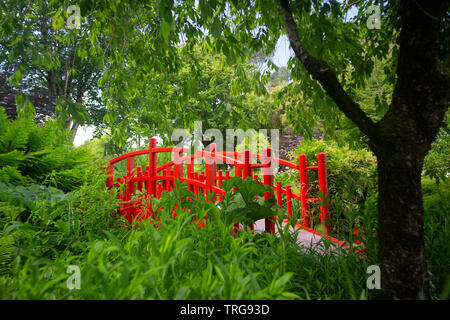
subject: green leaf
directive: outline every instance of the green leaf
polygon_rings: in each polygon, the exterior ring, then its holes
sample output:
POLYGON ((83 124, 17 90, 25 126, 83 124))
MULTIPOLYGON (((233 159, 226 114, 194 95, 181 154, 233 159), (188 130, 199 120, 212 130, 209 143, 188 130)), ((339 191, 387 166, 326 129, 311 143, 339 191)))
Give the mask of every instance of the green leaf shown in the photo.
POLYGON ((171 29, 170 23, 165 20, 163 20, 163 22, 161 24, 161 34, 163 38, 166 43, 166 44, 170 44, 169 43, 170 27, 171 29))
POLYGON ((213 23, 211 27, 211 33, 213 37, 217 38, 221 35, 222 29, 222 25, 219 18, 216 18, 213 23))
POLYGON ((16 85, 18 85, 23 76, 22 72, 23 68, 22 65, 21 67, 17 69, 15 73, 9 78, 9 82, 11 86, 16 85))
POLYGON ((63 28, 61 27, 64 26, 65 22, 64 18, 61 15, 61 11, 59 11, 53 16, 52 27, 56 30, 63 28))

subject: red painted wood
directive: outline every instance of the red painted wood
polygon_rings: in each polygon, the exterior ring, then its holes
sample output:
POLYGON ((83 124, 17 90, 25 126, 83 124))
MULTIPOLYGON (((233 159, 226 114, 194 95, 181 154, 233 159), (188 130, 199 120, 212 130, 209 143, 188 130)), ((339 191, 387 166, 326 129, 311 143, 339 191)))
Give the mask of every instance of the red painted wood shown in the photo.
MULTIPOLYGON (((270 148, 266 149, 262 155, 252 153, 248 150, 241 152, 216 152, 215 144, 211 144, 209 151, 199 151, 192 155, 182 156, 188 149, 176 148, 156 148, 156 139, 152 138, 149 142, 149 148, 145 150, 135 151, 122 155, 111 160, 106 168, 107 175, 106 184, 107 188, 118 187, 125 184, 122 195, 119 191, 117 195, 121 202, 119 211, 130 223, 133 218, 140 219, 153 216, 151 205, 147 210, 143 206, 144 202, 148 203, 148 197, 160 197, 163 190, 169 191, 175 188, 175 178, 186 184, 193 193, 195 198, 199 199, 199 191, 204 196, 212 192, 218 196, 218 201, 222 201, 225 194, 221 188, 223 180, 230 179, 230 171, 217 171, 216 161, 220 160, 235 167, 235 176, 243 178, 251 177, 257 181, 259 176, 252 171, 262 170, 264 184, 271 185, 274 190, 264 195, 265 200, 274 195, 275 190, 277 203, 281 208, 283 205, 282 194, 286 194, 286 206, 288 217, 292 217, 292 201, 300 201, 302 222, 303 227, 310 227, 308 202, 323 200, 316 197, 309 197, 308 190, 308 181, 307 170, 317 170, 319 178, 319 188, 325 198, 328 193, 326 158, 325 153, 318 154, 318 166, 307 166, 306 155, 300 155, 298 165, 272 156, 270 148), (299 194, 293 193, 289 185, 284 190, 280 182, 273 186, 273 163, 278 163, 299 171, 300 189, 299 194), (118 177, 114 184, 114 164, 124 160, 127 160, 127 173, 122 179, 118 177), (149 154, 149 164, 142 174, 142 167, 135 167, 134 160, 136 155, 149 154), (173 152, 173 160, 158 167, 156 155, 160 152, 173 152), (200 158, 205 159, 205 170, 199 173, 194 171, 193 159, 200 158), (135 190, 145 193, 142 197, 134 198, 135 190), (261 160, 262 164, 251 164, 253 157, 261 160), (183 173, 184 160, 187 166, 185 179, 183 173), (162 174, 157 176, 157 171, 162 174)), ((321 217, 321 222, 324 226, 329 216, 328 203, 320 209, 321 217)), ((269 232, 274 232, 273 219, 267 219, 265 229, 269 232)), ((326 234, 330 233, 330 224, 328 220, 325 227, 326 234)), ((236 224, 235 232, 239 230, 239 224, 236 224)))
POLYGON ((278 204, 281 209, 282 207, 282 191, 281 182, 279 181, 277 181, 276 191, 277 197, 277 204, 278 204))
POLYGON ((212 190, 212 186, 216 186, 216 161, 213 157, 215 153, 216 149, 216 145, 212 142, 210 145, 210 153, 205 153, 205 177, 206 185, 205 192, 207 196, 212 190))
MULTIPOLYGON (((273 189, 273 177, 272 156, 272 152, 270 148, 266 148, 264 151, 263 160, 263 164, 267 165, 263 168, 264 177, 263 180, 264 185, 268 185, 272 187, 273 189)), ((265 231, 270 233, 273 234, 275 233, 275 228, 274 217, 270 217, 265 219, 265 231)), ((273 192, 269 193, 270 192, 266 192, 264 195, 264 200, 267 200, 268 198, 273 196, 273 192)))
MULTIPOLYGON (((142 167, 140 166, 139 165, 136 169, 136 174, 137 178, 142 178, 143 176, 142 171, 142 167)), ((139 182, 137 184, 137 189, 141 194, 142 192, 143 182, 139 180, 139 182)))
MULTIPOLYGON (((319 185, 319 189, 322 193, 323 196, 321 200, 323 202, 328 193, 327 171, 326 156, 324 153, 318 153, 318 173, 319 185)), ((328 208, 329 206, 328 203, 324 206, 321 206, 320 209, 321 214, 320 215, 321 224, 324 225, 328 218, 329 217, 328 212, 328 208)), ((328 234, 330 233, 330 224, 331 223, 327 222, 325 228, 325 233, 328 234)))
POLYGON ((307 163, 307 159, 306 155, 302 154, 299 157, 299 168, 300 190, 301 212, 302 225, 306 227, 310 227, 309 210, 307 201, 308 195, 308 186, 307 163))
MULTIPOLYGON (((194 187, 194 194, 196 199, 198 199, 199 188, 198 185, 195 184, 194 187)), ((198 172, 194 172, 194 180, 197 180, 198 182, 199 178, 198 172)))
POLYGON ((292 218, 292 196, 291 187, 292 186, 288 185, 286 187, 286 204, 288 216, 289 219, 292 218))
POLYGON ((245 179, 252 176, 252 170, 250 164, 251 158, 251 154, 250 150, 245 150, 244 153, 244 166, 242 172, 242 178, 245 179))
POLYGON ((155 195, 157 190, 156 189, 156 182, 155 178, 156 174, 156 166, 157 156, 156 152, 153 151, 156 146, 156 139, 152 137, 149 141, 149 150, 148 148, 149 156, 149 176, 148 174, 149 180, 148 180, 150 196, 151 195, 155 195))

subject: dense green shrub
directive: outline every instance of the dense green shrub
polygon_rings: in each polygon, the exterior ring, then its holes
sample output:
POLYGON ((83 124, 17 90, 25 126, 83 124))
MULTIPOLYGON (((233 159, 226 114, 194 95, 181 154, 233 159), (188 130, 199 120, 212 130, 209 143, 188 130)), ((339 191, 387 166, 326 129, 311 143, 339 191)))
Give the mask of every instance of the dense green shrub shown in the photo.
MULTIPOLYGON (((317 165, 317 154, 321 152, 326 153, 327 159, 330 215, 330 219, 333 235, 338 235, 342 236, 345 231, 345 238, 351 237, 356 226, 361 224, 362 215, 368 202, 369 198, 376 195, 376 160, 372 153, 364 149, 357 150, 353 150, 346 146, 339 146, 336 142, 319 140, 303 140, 292 153, 291 160, 296 163, 300 154, 306 154, 309 166, 317 165)), ((292 186, 294 192, 299 192, 299 185, 298 172, 295 170, 288 170, 276 176, 275 179, 281 181, 283 185, 288 184, 292 186)), ((308 176, 310 187, 309 194, 313 197, 319 197, 317 172, 310 170, 308 176)), ((320 225, 318 205, 317 203, 310 206, 311 219, 315 228, 320 225)), ((374 226, 367 227, 372 231, 374 226)))

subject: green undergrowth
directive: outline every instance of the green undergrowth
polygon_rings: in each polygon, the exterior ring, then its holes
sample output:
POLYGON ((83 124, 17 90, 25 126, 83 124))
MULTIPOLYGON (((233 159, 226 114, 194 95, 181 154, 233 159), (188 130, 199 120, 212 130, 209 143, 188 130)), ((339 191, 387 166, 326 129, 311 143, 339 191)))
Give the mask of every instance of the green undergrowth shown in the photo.
POLYGON ((432 289, 436 297, 443 299, 450 299, 450 247, 449 243, 450 235, 450 180, 441 180, 438 185, 435 180, 428 178, 423 178, 422 182, 424 209, 424 217, 426 252, 427 266, 432 289))
MULTIPOLYGON (((149 220, 131 228, 113 214, 117 206, 114 192, 104 190, 104 174, 98 169, 98 175, 93 175, 81 188, 69 193, 48 189, 30 210, 31 214, 26 221, 2 215, 2 236, 0 242, 0 299, 368 299, 375 298, 375 290, 368 290, 366 286, 368 265, 376 264, 376 245, 367 242, 364 254, 355 250, 330 250, 331 242, 324 241, 322 250, 299 248, 295 241, 296 235, 284 230, 279 237, 268 234, 254 234, 248 229, 243 229, 233 237, 231 233, 234 220, 224 218, 225 211, 203 201, 192 202, 188 210, 177 209, 175 219, 168 213, 182 192, 188 192, 180 188, 175 192, 167 193, 158 204, 165 209, 159 217, 158 227, 149 220), (71 274, 67 272, 69 265, 79 266, 81 276, 80 289, 69 290, 66 283, 71 274), (199 228, 196 221, 203 218, 208 213, 205 226, 199 228)), ((435 298, 444 297, 445 273, 448 267, 448 249, 445 237, 438 234, 448 223, 440 208, 440 199, 430 203, 424 187, 427 225, 427 256, 435 298)), ((435 185, 430 184, 430 196, 434 196, 435 185)), ((237 212, 235 203, 227 213, 237 212)))
MULTIPOLYGON (((371 294, 365 287, 365 266, 369 263, 367 258, 354 253, 332 252, 321 254, 311 251, 300 250, 295 243, 295 236, 286 231, 280 238, 266 233, 254 234, 247 228, 232 236, 233 221, 219 217, 223 212, 213 205, 202 201, 192 205, 191 211, 178 209, 176 219, 168 213, 174 202, 159 202, 166 209, 157 226, 148 220, 135 227, 126 227, 125 223, 112 214, 117 206, 113 192, 103 189, 104 176, 98 174, 76 191, 69 193, 51 190, 52 197, 42 197, 31 210, 31 217, 25 221, 2 216, 2 225, 0 293, 0 299, 347 299, 368 298, 371 294), (80 289, 69 290, 67 284, 70 274, 66 272, 69 265, 79 266, 81 276, 80 289), (206 225, 200 228, 194 222, 206 213, 210 213, 206 225), (221 219, 223 223, 215 223, 221 219)), ((176 193, 166 193, 166 197, 176 199, 176 193)))

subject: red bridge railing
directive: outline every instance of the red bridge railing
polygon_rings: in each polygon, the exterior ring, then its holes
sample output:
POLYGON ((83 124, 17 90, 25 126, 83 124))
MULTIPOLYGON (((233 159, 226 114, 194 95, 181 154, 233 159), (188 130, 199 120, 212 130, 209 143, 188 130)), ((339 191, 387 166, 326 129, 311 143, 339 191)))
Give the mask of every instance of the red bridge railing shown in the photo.
MULTIPOLYGON (((213 199, 220 202, 226 194, 221 187, 222 181, 232 178, 230 171, 217 170, 217 160, 234 167, 234 176, 244 178, 249 177, 272 187, 273 192, 265 194, 265 199, 275 196, 279 206, 286 209, 288 219, 292 218, 292 203, 294 199, 300 202, 302 227, 311 228, 309 202, 319 202, 320 210, 320 221, 327 235, 330 231, 330 225, 328 221, 328 202, 322 206, 328 193, 326 156, 323 152, 318 154, 318 166, 308 166, 306 155, 299 155, 298 164, 274 157, 270 148, 265 148, 263 154, 253 154, 248 150, 241 152, 228 151, 222 152, 216 152, 216 144, 210 144, 209 151, 201 150, 192 155, 183 155, 189 151, 184 148, 169 147, 162 148, 156 147, 156 139, 151 137, 148 149, 131 152, 117 157, 109 161, 107 168, 108 177, 106 183, 108 188, 124 186, 123 191, 117 194, 121 202, 118 212, 130 222, 134 219, 139 220, 148 218, 154 210, 148 207, 147 214, 142 215, 142 211, 134 198, 137 191, 145 197, 160 197, 163 190, 169 191, 175 188, 175 178, 187 184, 189 190, 195 194, 196 198, 214 193, 213 199), (292 192, 290 184, 283 187, 279 181, 274 184, 273 166, 274 162, 298 171, 300 190, 299 194, 292 192), (308 170, 316 170, 318 173, 319 197, 309 197, 308 170), (114 179, 114 165, 126 160, 126 175, 114 179), (157 159, 158 153, 173 153, 173 160, 158 166, 157 159), (148 164, 143 172, 142 166, 135 167, 135 157, 148 154, 148 164), (194 161, 197 157, 205 160, 204 170, 197 173, 194 169, 194 161), (262 171, 263 178, 261 182, 255 171, 262 171), (258 159, 260 163, 252 164, 254 158, 258 159)), ((265 223, 265 231, 275 233, 273 218, 266 218, 265 223)))

